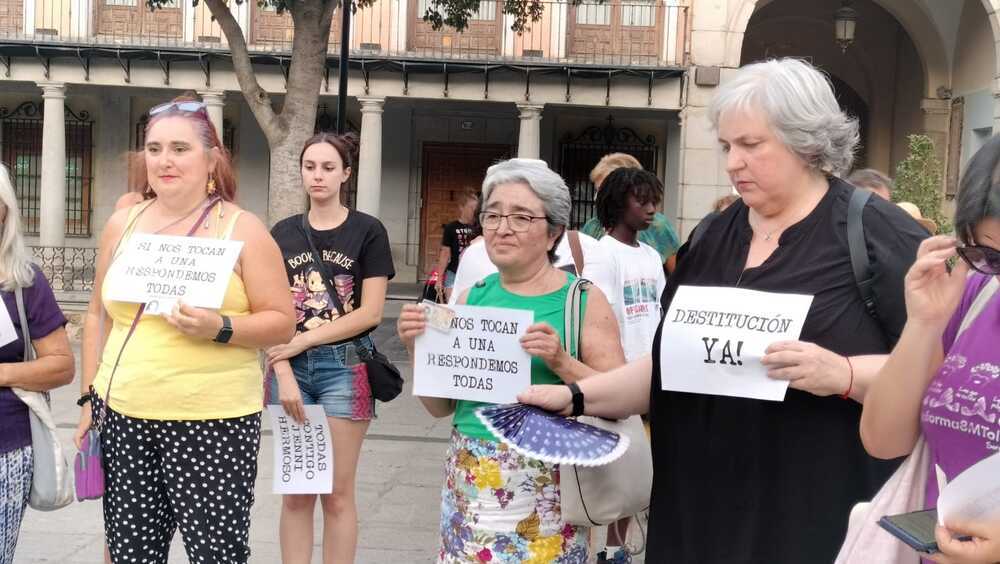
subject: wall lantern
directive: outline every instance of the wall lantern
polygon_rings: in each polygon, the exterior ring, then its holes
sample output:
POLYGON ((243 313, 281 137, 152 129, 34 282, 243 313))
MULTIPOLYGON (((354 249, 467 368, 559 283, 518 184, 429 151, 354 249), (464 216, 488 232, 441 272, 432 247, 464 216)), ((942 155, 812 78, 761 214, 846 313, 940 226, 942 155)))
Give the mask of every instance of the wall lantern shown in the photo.
POLYGON ((857 11, 851 7, 849 1, 845 0, 843 4, 834 14, 834 18, 836 41, 841 48, 842 52, 846 52, 847 48, 853 43, 855 36, 855 30, 857 19, 857 11))

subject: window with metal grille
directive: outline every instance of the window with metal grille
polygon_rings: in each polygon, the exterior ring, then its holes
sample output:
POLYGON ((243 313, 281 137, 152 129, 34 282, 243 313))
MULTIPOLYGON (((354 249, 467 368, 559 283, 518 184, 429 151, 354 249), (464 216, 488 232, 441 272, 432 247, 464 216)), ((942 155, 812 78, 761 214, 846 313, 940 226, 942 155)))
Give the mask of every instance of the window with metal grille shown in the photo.
MULTIPOLYGON (((487 21, 492 21, 497 19, 497 4, 496 0, 480 0, 477 10, 470 15, 470 20, 487 21)), ((418 0, 418 17, 423 17, 427 10, 432 4, 432 0, 418 0)))
POLYGON ((656 25, 656 6, 653 0, 630 0, 630 3, 621 5, 622 13, 622 25, 632 27, 651 27, 656 25))
MULTIPOLYGON (((43 105, 35 102, 24 102, 12 111, 0 107, 0 143, 2 159, 9 167, 21 212, 24 232, 31 235, 38 234, 41 214, 40 205, 40 188, 42 163, 43 105)), ((66 169, 66 236, 90 236, 92 211, 93 150, 92 125, 87 112, 75 113, 67 107, 65 119, 66 169)))
POLYGON ((612 7, 610 2, 599 2, 595 0, 585 0, 576 6, 576 23, 587 25, 609 25, 611 21, 611 11, 612 7))
POLYGON ((657 171, 660 148, 653 136, 642 136, 629 127, 615 127, 613 117, 609 116, 605 126, 590 126, 578 135, 566 134, 560 145, 560 173, 566 181, 571 193, 572 202, 571 217, 571 229, 578 229, 589 219, 596 215, 595 188, 589 177, 591 170, 602 157, 610 153, 621 152, 634 156, 646 170, 657 171))

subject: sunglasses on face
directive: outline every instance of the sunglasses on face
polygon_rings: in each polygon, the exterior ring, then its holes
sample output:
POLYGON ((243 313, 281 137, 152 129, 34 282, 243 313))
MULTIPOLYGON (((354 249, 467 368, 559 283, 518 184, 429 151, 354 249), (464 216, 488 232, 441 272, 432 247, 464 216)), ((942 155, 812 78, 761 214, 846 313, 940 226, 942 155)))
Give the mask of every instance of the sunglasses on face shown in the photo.
POLYGON ((166 111, 173 109, 180 111, 195 113, 207 111, 204 103, 195 101, 182 101, 180 102, 170 102, 158 105, 152 108, 149 112, 149 116, 153 116, 166 111))
POLYGON ((1000 275, 1000 250, 988 246, 976 245, 964 245, 956 248, 957 253, 972 269, 983 274, 992 275, 1000 275))

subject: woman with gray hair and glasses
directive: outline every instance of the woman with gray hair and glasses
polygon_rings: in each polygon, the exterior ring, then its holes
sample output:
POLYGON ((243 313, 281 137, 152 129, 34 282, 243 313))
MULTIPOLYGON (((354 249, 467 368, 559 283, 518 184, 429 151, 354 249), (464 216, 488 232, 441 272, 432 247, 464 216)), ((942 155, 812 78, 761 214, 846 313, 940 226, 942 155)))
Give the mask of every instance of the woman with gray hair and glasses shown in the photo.
MULTIPOLYGON (((866 454, 857 433, 862 403, 869 385, 900 334, 906 317, 902 279, 926 233, 898 207, 879 198, 869 198, 862 211, 866 249, 874 272, 873 289, 878 317, 869 313, 854 277, 846 229, 848 207, 854 188, 839 178, 850 169, 858 139, 858 123, 840 110, 829 81, 821 72, 801 60, 781 59, 743 66, 719 90, 709 110, 731 182, 742 197, 709 224, 669 280, 662 300, 666 312, 680 286, 711 286, 718 295, 736 288, 780 294, 804 294, 814 297, 798 341, 771 342, 764 355, 751 361, 763 365, 769 377, 791 382, 783 402, 663 390, 677 358, 661 357, 662 322, 649 357, 582 382, 585 413, 613 418, 650 410, 654 471, 647 561, 697 564, 832 562, 845 535, 849 511, 857 501, 869 499, 894 469, 894 463, 875 461, 866 454)), ((532 386, 520 400, 555 410, 569 411, 570 395, 563 387, 532 386)), ((714 373, 707 364, 700 376, 709 382, 714 373)), ((690 355, 706 354, 700 341, 690 355)))
MULTIPOLYGON (((463 293, 459 304, 527 310, 534 312, 534 321, 520 341, 524 351, 531 355, 531 380, 533 384, 574 383, 624 364, 615 317, 603 293, 595 287, 584 293, 579 360, 563 350, 565 301, 574 276, 553 266, 556 247, 569 223, 571 200, 565 181, 539 160, 513 159, 490 166, 483 183, 483 210, 480 216, 489 258, 499 270, 463 293)), ((446 467, 441 509, 441 542, 437 562, 515 561, 579 563, 587 562, 588 529, 565 524, 561 518, 559 466, 524 457, 501 445, 477 418, 475 412, 483 403, 421 396, 426 411, 437 418, 452 415, 454 427, 446 467)), ((425 331, 427 321, 420 305, 405 305, 398 320, 398 334, 413 357, 414 339, 425 331)))

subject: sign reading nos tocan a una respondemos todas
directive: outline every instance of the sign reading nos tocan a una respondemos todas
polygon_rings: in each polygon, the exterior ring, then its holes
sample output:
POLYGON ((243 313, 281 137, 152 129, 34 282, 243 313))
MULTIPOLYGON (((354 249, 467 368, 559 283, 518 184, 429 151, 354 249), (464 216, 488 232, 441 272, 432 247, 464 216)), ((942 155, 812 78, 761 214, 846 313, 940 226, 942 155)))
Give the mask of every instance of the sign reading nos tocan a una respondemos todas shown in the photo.
POLYGON ((449 398, 494 403, 511 403, 516 401, 516 395, 530 385, 530 356, 521 348, 520 339, 533 321, 533 312, 513 309, 470 306, 451 306, 455 313, 448 331, 440 331, 430 328, 415 340, 414 382, 413 394, 419 396, 449 398))

